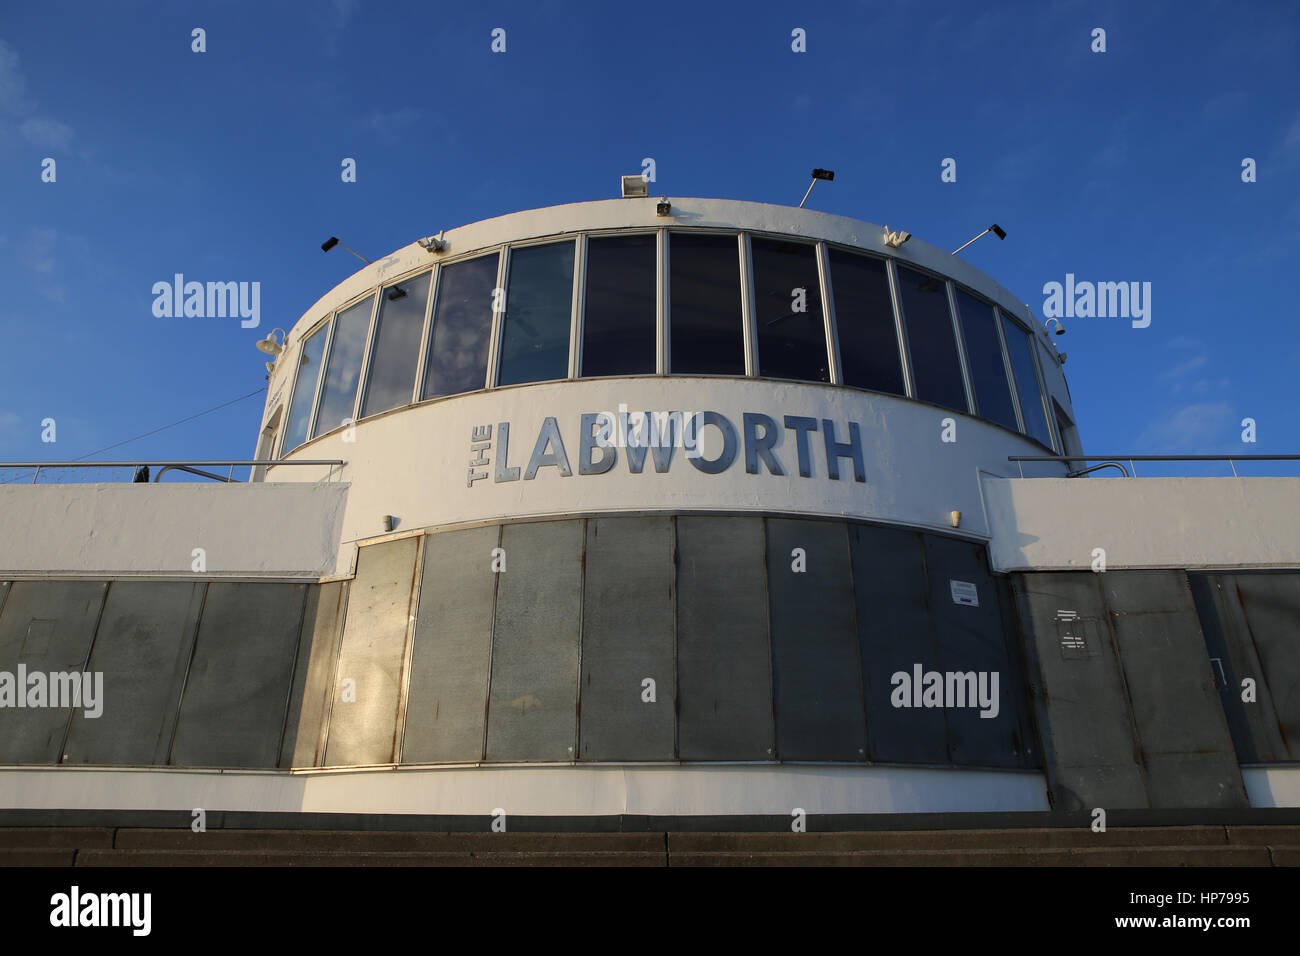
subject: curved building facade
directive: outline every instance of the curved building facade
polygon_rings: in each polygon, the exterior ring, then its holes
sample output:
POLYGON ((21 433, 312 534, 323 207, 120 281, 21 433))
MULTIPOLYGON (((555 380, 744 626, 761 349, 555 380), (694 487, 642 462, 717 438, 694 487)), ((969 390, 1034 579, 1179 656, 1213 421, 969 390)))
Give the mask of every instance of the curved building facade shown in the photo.
POLYGON ((831 814, 1300 805, 1289 726, 1300 728, 1300 672, 1285 640, 1300 617, 1295 479, 1085 479, 1071 476, 1068 458, 1082 455, 1060 357, 1028 307, 961 259, 867 223, 808 210, 716 199, 609 200, 526 211, 446 231, 365 267, 322 298, 288 331, 269 380, 252 482, 225 484, 0 488, 0 667, 103 675, 102 715, 83 708, 4 710, 0 796, 8 807, 183 809, 579 817, 831 814), (1267 688, 1259 710, 1243 707, 1233 689, 1247 676, 1267 688), (13 545, 39 529, 45 544, 13 545))

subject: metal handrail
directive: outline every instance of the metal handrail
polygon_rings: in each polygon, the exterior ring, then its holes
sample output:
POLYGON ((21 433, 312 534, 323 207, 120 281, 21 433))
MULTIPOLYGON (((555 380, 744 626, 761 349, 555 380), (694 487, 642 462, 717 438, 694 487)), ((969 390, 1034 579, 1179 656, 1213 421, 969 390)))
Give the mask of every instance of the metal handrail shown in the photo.
POLYGON ((1241 461, 1300 461, 1300 454, 1276 455, 1144 455, 1110 454, 1106 455, 1027 456, 1008 456, 1008 462, 1017 462, 1023 479, 1023 462, 1030 462, 1071 464, 1076 462, 1105 461, 1105 464, 1070 473, 1066 477, 1075 477, 1112 465, 1120 468, 1126 477, 1136 477, 1135 461, 1220 461, 1229 463, 1234 477, 1238 477, 1234 463, 1241 461), (1128 462, 1133 472, 1131 476, 1114 459, 1128 462))
POLYGON ((334 478, 334 468, 346 465, 345 460, 266 460, 206 460, 194 461, 140 460, 122 461, 0 462, 0 470, 35 468, 32 484, 37 484, 41 470, 57 468, 138 468, 146 466, 161 467, 158 478, 166 471, 174 468, 222 481, 233 481, 233 477, 224 479, 219 476, 195 470, 198 466, 209 467, 228 466, 232 476, 234 467, 308 466, 330 466, 330 480, 334 478))

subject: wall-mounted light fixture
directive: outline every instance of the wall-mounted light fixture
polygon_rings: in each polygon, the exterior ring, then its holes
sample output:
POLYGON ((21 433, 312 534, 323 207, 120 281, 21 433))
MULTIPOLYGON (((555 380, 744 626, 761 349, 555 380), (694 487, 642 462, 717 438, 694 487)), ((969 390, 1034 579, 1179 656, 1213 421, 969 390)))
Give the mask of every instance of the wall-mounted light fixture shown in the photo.
POLYGON ((341 243, 337 237, 331 237, 325 242, 321 244, 321 250, 327 252, 336 246, 340 246, 350 252, 355 256, 368 264, 372 264, 372 261, 368 259, 341 243))
POLYGON ((798 209, 803 207, 817 181, 821 180, 830 181, 834 181, 834 171, 818 168, 814 168, 811 173, 812 179, 809 187, 800 203, 798 209))
POLYGON ((955 256, 959 252, 986 234, 992 232, 1001 240, 1006 239, 1006 232, 995 223, 950 254, 955 256))
POLYGON ((642 173, 621 176, 621 198, 648 198, 648 182, 642 173))
POLYGON ((427 237, 417 240, 418 244, 427 251, 431 253, 441 252, 447 250, 447 242, 442 238, 444 230, 440 230, 438 236, 434 237, 427 237))
POLYGON ((671 205, 665 196, 657 203, 656 210, 658 217, 667 217, 671 215, 671 205))
POLYGON ((911 238, 911 234, 903 231, 892 231, 886 225, 884 235, 884 243, 887 247, 894 248, 898 248, 911 238))
POLYGON ((277 356, 283 351, 284 347, 277 339, 275 333, 280 332, 287 340, 287 334, 283 329, 277 328, 271 331, 265 339, 258 340, 256 347, 261 351, 272 356, 277 356))

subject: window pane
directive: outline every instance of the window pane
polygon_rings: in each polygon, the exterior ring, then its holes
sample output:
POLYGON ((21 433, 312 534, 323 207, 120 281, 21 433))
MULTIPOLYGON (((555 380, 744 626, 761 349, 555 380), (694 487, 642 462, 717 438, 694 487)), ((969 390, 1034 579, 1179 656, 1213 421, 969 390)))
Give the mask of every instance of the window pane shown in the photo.
POLYGON ((568 374, 569 344, 572 308, 574 243, 567 242, 512 250, 504 323, 502 355, 498 384, 505 385, 566 378, 568 374))
POLYGON ((362 417, 371 415, 411 403, 418 361, 419 347, 427 305, 431 273, 426 273, 383 290, 362 417))
POLYGON ((675 374, 710 374, 745 375, 744 336, 737 236, 726 235, 670 233, 670 304, 671 348, 670 371, 675 374))
POLYGON ((496 286, 499 256, 494 254, 441 267, 434 311, 432 333, 423 392, 425 399, 477 390, 485 388, 488 348, 491 331, 493 292, 496 286))
POLYGON ((956 294, 978 415, 1014 431, 1018 428, 993 308, 963 290, 957 290, 956 294))
POLYGON ((372 296, 337 315, 319 410, 313 433, 314 437, 341 426, 345 420, 352 417, 362 358, 374 301, 372 296))
POLYGON ((831 266, 832 286, 844 384, 905 396, 906 392, 885 260, 832 249, 829 253, 831 266))
POLYGON ((1016 386, 1027 431, 1030 436, 1051 449, 1052 445, 1043 399, 1038 383, 1028 334, 1007 317, 1003 315, 1003 327, 1016 386))
POLYGON ((582 376, 629 375, 656 372, 656 237, 651 234, 625 237, 588 239, 582 369, 582 376))
POLYGON ((328 328, 328 322, 306 339, 299 353, 299 366, 297 370, 292 403, 288 417, 284 440, 281 449, 281 455, 286 454, 306 441, 312 407, 320 375, 328 328))
POLYGON ((753 239, 752 246, 760 376, 829 382, 828 365, 823 315, 815 250, 814 246, 764 239, 753 239))
POLYGON ((900 296, 905 319, 917 398, 963 412, 968 411, 964 386, 946 290, 945 281, 899 266, 900 296))

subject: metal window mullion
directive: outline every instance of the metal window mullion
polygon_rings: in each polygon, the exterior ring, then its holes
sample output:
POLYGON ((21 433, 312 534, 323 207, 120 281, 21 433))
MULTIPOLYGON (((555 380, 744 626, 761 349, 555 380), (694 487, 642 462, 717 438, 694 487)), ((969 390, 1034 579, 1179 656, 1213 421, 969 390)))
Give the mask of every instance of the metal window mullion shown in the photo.
POLYGON ((571 325, 568 378, 577 379, 581 374, 586 280, 587 236, 580 233, 575 240, 574 252, 573 283, 571 297, 571 325))
POLYGON ((362 354, 362 364, 358 374, 357 394, 354 398, 354 406, 352 420, 355 424, 361 417, 361 410, 369 382, 369 376, 373 358, 372 352, 377 345, 377 336, 379 317, 388 287, 381 286, 374 292, 372 311, 362 354))
POLYGON ((834 308, 832 282, 829 259, 829 248, 823 240, 816 244, 816 257, 818 265, 823 312, 830 383, 841 386, 843 382, 837 326, 837 318, 834 308))
POLYGON ((1013 402, 1013 409, 1016 416, 1019 431, 1023 434, 1027 434, 1026 422, 1020 405, 1019 390, 1014 375, 1014 369, 1010 360, 1009 349, 1005 333, 1003 314, 1000 307, 993 307, 994 322, 1003 357, 1005 373, 1013 402))
POLYGON ((657 346, 656 363, 656 373, 660 375, 670 375, 671 335, 668 312, 670 291, 669 266, 669 250, 668 229, 661 228, 656 231, 656 339, 657 346))
POLYGON ((748 232, 740 232, 738 236, 738 252, 741 275, 741 300, 745 350, 746 376, 753 377, 758 376, 760 368, 758 350, 755 285, 752 264, 752 246, 748 232))
POLYGON ((485 388, 495 388, 499 379, 499 367, 501 359, 505 317, 509 304, 507 294, 509 275, 510 246, 504 246, 500 249, 496 285, 490 298, 490 308, 492 308, 492 322, 490 336, 487 373, 485 388), (503 309, 496 310, 497 299, 496 290, 500 290, 503 309))
POLYGON ((945 288, 950 310, 950 315, 954 337, 958 352, 960 369, 963 379, 967 400, 967 412, 972 415, 978 415, 973 376, 964 339, 964 331, 956 300, 954 283, 946 279, 945 288))
POLYGON ((1058 455, 1065 455, 1063 443, 1057 431, 1054 411, 1048 404, 1050 394, 1046 387, 1046 378, 1039 357, 1040 348, 1036 332, 1031 332, 1028 338, 1030 345, 1031 356, 1038 381, 1040 402, 1047 425, 1049 436, 1049 440, 1058 455))
POLYGON ((327 322, 327 326, 325 330, 326 338, 322 352, 313 401, 310 411, 307 433, 307 441, 311 440, 315 437, 316 420, 318 416, 332 351, 335 327, 339 313, 336 311, 327 322))
POLYGON ((905 388, 906 397, 916 399, 916 389, 910 354, 905 318, 901 297, 901 289, 896 260, 887 257, 886 262, 891 300, 893 304, 896 330, 905 388))
POLYGON ((432 348, 433 320, 433 307, 436 300, 437 288, 441 278, 441 267, 435 266, 430 273, 430 285, 426 307, 426 311, 422 325, 422 334, 418 352, 416 373, 412 391, 411 404, 421 401, 423 396, 424 381, 427 373, 428 356, 432 348))

